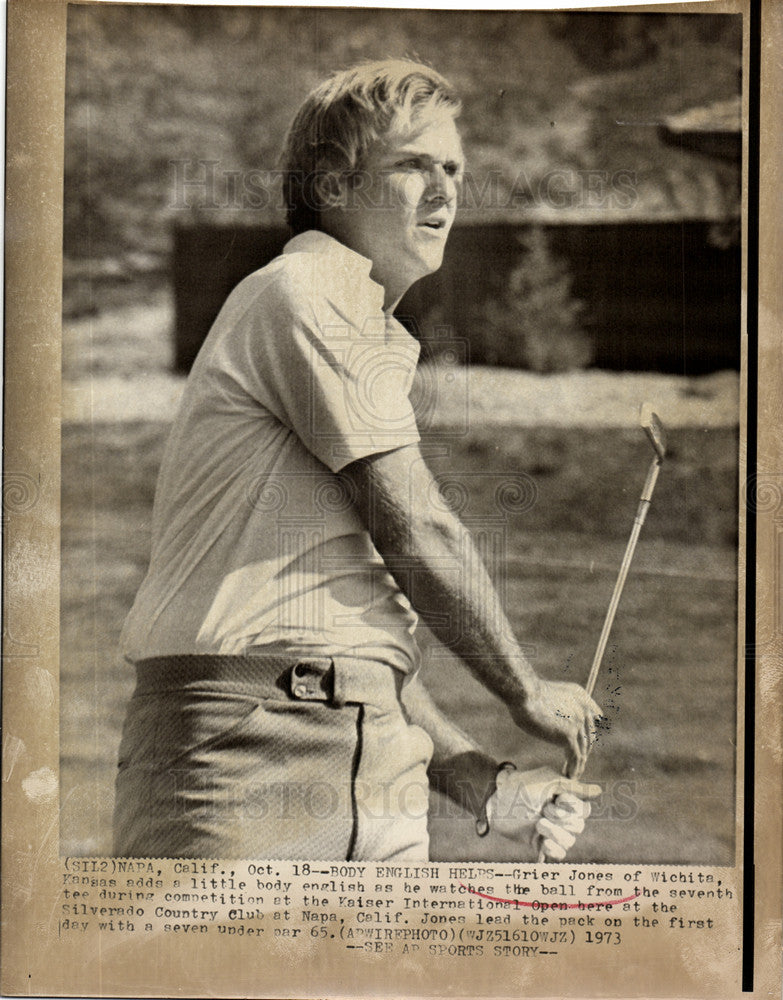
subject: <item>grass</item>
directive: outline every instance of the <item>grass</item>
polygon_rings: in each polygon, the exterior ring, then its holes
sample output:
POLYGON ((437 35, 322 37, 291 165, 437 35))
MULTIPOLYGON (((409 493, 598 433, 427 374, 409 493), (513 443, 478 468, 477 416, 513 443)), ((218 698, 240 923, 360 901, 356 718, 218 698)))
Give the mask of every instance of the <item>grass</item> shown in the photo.
MULTIPOLYGON (((670 453, 628 582, 596 692, 611 722, 590 760, 589 776, 605 784, 595 819, 570 855, 575 861, 728 864, 733 863, 735 727, 735 638, 736 436, 731 430, 674 430, 670 453)), ((446 440, 448 454, 431 461, 437 471, 467 488, 463 517, 477 533, 490 531, 500 545, 490 563, 513 624, 543 675, 584 681, 626 541, 649 455, 643 438, 613 430, 497 429, 446 440), (497 488, 523 474, 523 505, 514 513, 498 507, 497 488)), ((113 777, 120 728, 133 677, 116 653, 119 629, 146 568, 154 481, 168 427, 152 423, 63 427, 61 700, 61 849, 69 854, 102 854, 109 850, 113 777)), ((517 732, 504 709, 451 658, 421 636, 425 651, 423 675, 442 707, 498 757, 561 766, 558 752, 517 732)), ((434 794, 431 813, 432 858, 511 859, 519 855, 513 844, 498 838, 475 839, 470 818, 434 794)))

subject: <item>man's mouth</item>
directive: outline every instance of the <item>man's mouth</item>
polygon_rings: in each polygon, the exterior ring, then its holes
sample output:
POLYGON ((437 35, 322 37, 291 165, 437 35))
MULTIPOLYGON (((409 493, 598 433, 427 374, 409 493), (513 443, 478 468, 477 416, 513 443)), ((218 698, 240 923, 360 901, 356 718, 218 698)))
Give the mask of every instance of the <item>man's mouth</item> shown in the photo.
POLYGON ((446 220, 442 219, 426 219, 418 223, 419 226, 428 229, 435 231, 441 230, 446 227, 446 220))

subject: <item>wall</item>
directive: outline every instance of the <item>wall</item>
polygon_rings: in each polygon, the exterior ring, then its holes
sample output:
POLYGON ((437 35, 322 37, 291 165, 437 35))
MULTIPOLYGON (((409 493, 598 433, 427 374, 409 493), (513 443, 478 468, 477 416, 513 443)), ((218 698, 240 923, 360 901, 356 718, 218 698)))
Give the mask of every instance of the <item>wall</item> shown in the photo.
MULTIPOLYGON (((740 366, 740 249, 736 240, 726 239, 730 246, 718 246, 713 225, 704 221, 544 226, 552 252, 568 262, 573 280, 572 293, 586 304, 583 326, 594 341, 596 367, 618 370, 643 370, 695 374, 740 366)), ((176 367, 187 371, 225 297, 240 279, 278 254, 288 237, 284 228, 200 226, 175 228, 172 266, 176 309, 176 367)), ((413 287, 396 312, 426 339, 432 336, 431 321, 449 326, 456 336, 472 340, 471 362, 485 362, 474 336, 481 301, 499 294, 509 270, 520 260, 519 235, 522 227, 510 223, 454 227, 441 270, 413 287)))

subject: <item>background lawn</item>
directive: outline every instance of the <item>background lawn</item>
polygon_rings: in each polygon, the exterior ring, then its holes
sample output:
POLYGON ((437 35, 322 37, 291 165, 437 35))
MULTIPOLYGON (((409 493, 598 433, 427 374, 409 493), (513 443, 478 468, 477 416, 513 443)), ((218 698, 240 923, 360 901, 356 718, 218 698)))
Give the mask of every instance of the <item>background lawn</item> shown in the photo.
MULTIPOLYGON (((671 430, 671 458, 665 467, 628 582, 596 692, 611 722, 590 759, 588 776, 606 784, 596 816, 570 856, 576 861, 733 864, 735 741, 736 576, 736 433, 729 428, 671 430)), ((513 625, 542 674, 585 682, 650 456, 641 431, 506 427, 472 431, 469 436, 429 435, 430 441, 449 453, 431 464, 467 489, 463 517, 482 542, 489 537, 488 562, 502 592, 513 625), (499 483, 527 483, 522 512, 504 513, 495 500, 499 483)), ((155 476, 169 425, 151 421, 119 424, 75 424, 63 426, 61 688, 61 850, 66 854, 104 855, 109 850, 115 762, 125 704, 132 686, 132 671, 117 657, 118 632, 146 568, 155 476)), ((517 733, 504 708, 466 673, 463 667, 423 635, 424 678, 442 708, 499 757, 561 766, 560 752, 517 733)), ((513 859, 520 851, 500 838, 476 839, 471 819, 446 800, 432 794, 432 858, 513 859)))

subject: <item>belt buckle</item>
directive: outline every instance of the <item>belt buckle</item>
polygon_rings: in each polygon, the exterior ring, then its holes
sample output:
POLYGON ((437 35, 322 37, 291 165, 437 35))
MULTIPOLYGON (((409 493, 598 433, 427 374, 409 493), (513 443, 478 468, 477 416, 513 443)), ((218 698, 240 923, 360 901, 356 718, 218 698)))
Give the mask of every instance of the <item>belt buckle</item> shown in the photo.
POLYGON ((300 660, 292 667, 290 677, 290 694, 293 699, 305 701, 321 701, 325 702, 331 700, 334 688, 334 677, 333 662, 331 658, 308 658, 300 660))

